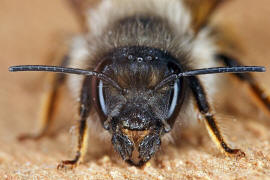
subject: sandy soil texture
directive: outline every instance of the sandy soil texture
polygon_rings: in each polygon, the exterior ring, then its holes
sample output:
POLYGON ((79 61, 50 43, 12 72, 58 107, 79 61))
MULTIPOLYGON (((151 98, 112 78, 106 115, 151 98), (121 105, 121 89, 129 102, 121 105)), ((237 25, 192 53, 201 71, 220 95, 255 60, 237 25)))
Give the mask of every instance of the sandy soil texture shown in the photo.
MULTIPOLYGON (((157 157, 152 160, 150 164, 141 169, 124 164, 112 151, 103 149, 103 143, 89 143, 89 153, 85 163, 72 170, 62 171, 57 171, 56 166, 62 160, 72 156, 73 138, 69 128, 76 123, 77 106, 75 102, 70 102, 69 93, 63 93, 61 107, 56 118, 56 127, 53 131, 58 133, 52 138, 45 138, 37 142, 26 142, 20 143, 15 139, 21 132, 34 132, 37 125, 37 120, 42 93, 46 87, 43 82, 45 78, 45 73, 11 73, 7 71, 9 66, 20 64, 46 64, 48 56, 57 43, 60 37, 69 36, 79 31, 78 24, 72 12, 63 0, 56 1, 52 0, 43 1, 39 0, 0 0, 0 7, 0 122, 0 179, 133 179, 270 179, 270 117, 261 109, 254 105, 250 99, 245 85, 234 82, 227 85, 229 89, 225 93, 226 99, 217 103, 221 104, 216 114, 222 114, 219 118, 225 133, 233 146, 239 147, 246 153, 246 157, 241 159, 233 157, 227 157, 220 153, 208 136, 202 123, 199 130, 190 130, 183 132, 182 138, 178 140, 173 144, 163 147, 157 157)), ((241 44, 241 52, 239 56, 246 65, 264 65, 270 70, 270 0, 264 0, 256 1, 252 0, 232 0, 217 13, 218 23, 229 26, 241 44)), ((254 75, 264 87, 270 89, 270 71, 260 74, 254 75)))

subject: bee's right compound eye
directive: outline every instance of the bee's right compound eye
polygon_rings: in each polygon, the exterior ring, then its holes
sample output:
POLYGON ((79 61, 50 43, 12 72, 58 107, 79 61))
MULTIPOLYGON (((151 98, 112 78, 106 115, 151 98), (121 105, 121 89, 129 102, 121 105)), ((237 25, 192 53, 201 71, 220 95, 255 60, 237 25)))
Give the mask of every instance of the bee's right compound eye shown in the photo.
POLYGON ((100 107, 102 111, 104 114, 105 115, 107 115, 107 111, 106 104, 104 96, 104 87, 103 87, 104 85, 102 80, 100 80, 98 84, 98 96, 100 107))

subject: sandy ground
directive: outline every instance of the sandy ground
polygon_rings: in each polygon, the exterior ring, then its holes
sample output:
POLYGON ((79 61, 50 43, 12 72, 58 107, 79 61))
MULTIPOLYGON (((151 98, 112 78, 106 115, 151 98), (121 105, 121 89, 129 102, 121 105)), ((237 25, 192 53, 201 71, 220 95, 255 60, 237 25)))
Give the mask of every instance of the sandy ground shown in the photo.
MULTIPOLYGON (((56 1, 52 0, 43 1, 39 0, 0 0, 0 6, 0 86, 0 179, 256 179, 270 179, 270 118, 264 114, 262 110, 253 105, 249 99, 245 86, 233 83, 228 85, 233 89, 232 93, 226 93, 227 97, 225 101, 219 102, 221 106, 218 111, 225 134, 227 134, 231 144, 241 148, 246 153, 246 157, 241 159, 225 156, 219 152, 209 138, 201 123, 199 131, 189 130, 183 133, 182 138, 175 143, 162 148, 161 152, 153 159, 149 165, 141 169, 124 164, 115 154, 109 151, 104 151, 101 143, 89 144, 91 150, 85 163, 73 170, 61 171, 56 170, 57 164, 62 160, 72 156, 72 133, 69 133, 69 128, 75 123, 76 105, 65 99, 57 116, 59 127, 64 124, 68 124, 67 128, 56 128, 57 135, 53 138, 45 138, 37 142, 28 142, 20 143, 16 141, 16 136, 23 132, 34 132, 37 125, 37 119, 41 97, 43 89, 44 73, 21 73, 17 74, 7 73, 8 66, 19 64, 43 64, 47 62, 47 58, 59 36, 70 35, 79 31, 78 24, 72 13, 63 0, 56 1)), ((239 56, 245 64, 264 65, 270 70, 270 4, 269 0, 233 0, 222 8, 218 14, 219 23, 230 25, 242 45, 242 50, 239 56)), ((265 87, 270 89, 270 71, 263 74, 255 74, 259 81, 265 87)), ((64 93, 67 100, 69 95, 64 93)))

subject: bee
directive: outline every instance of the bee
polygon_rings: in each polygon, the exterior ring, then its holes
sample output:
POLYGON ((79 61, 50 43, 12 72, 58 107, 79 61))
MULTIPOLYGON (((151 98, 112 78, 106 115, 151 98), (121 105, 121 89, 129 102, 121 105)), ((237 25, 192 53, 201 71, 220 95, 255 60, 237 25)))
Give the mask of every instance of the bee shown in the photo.
POLYGON ((80 118, 78 131, 78 145, 75 158, 63 161, 57 167, 75 166, 83 161, 86 152, 89 130, 96 128, 92 126, 93 116, 98 115, 100 122, 101 131, 107 132, 110 136, 114 150, 130 165, 141 166, 150 160, 160 148, 164 136, 171 133, 180 122, 186 120, 191 121, 198 118, 196 112, 201 115, 211 138, 221 151, 228 155, 245 156, 244 152, 239 149, 233 149, 225 141, 216 122, 213 108, 209 102, 213 99, 219 79, 217 76, 200 76, 205 74, 232 73, 237 78, 248 84, 254 94, 266 108, 270 111, 270 98, 259 85, 250 72, 264 72, 266 68, 259 66, 244 66, 236 59, 229 54, 225 53, 213 35, 214 28, 210 25, 212 16, 217 8, 222 4, 223 0, 129 0, 100 0, 93 7, 89 6, 90 2, 81 0, 69 0, 81 23, 83 32, 74 38, 70 46, 70 51, 64 56, 60 66, 30 65, 11 66, 8 70, 12 72, 21 71, 41 71, 56 72, 53 85, 48 93, 42 129, 38 134, 26 134, 20 137, 20 140, 31 139, 38 139, 46 135, 52 121, 52 109, 57 101, 59 86, 67 81, 69 86, 75 97, 79 97, 79 114, 80 118))

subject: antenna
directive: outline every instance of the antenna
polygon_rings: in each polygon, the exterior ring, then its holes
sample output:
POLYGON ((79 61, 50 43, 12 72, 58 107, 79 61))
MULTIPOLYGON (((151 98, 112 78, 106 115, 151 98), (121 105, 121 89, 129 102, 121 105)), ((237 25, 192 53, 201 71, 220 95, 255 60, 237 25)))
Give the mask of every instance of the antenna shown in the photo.
POLYGON ((257 72, 264 72, 266 71, 265 67, 259 66, 235 66, 233 67, 219 67, 207 68, 197 69, 179 73, 180 74, 172 74, 167 77, 160 82, 155 88, 155 90, 157 90, 159 89, 170 82, 180 78, 182 77, 193 76, 210 74, 227 73, 238 73, 257 72))
POLYGON ((75 68, 70 68, 58 66, 54 66, 38 65, 20 65, 18 66, 13 66, 9 67, 9 71, 11 72, 28 71, 41 71, 61 73, 72 74, 82 75, 89 76, 95 76, 99 79, 105 81, 120 91, 124 91, 123 90, 116 81, 115 81, 106 75, 102 73, 100 73, 93 71, 86 70, 75 68))
MULTIPOLYGON (((70 68, 58 66, 35 65, 20 65, 18 66, 13 66, 9 67, 9 71, 11 72, 26 71, 41 71, 61 73, 72 74, 82 75, 89 76, 95 76, 99 79, 107 82, 120 91, 121 91, 125 90, 121 88, 118 83, 106 75, 105 74, 93 71, 80 69, 76 68, 70 68)), ((235 66, 233 67, 219 67, 207 68, 197 69, 179 73, 180 74, 172 74, 167 77, 160 82, 155 88, 154 90, 158 90, 159 89, 170 82, 180 78, 183 77, 202 75, 210 74, 227 73, 237 73, 258 72, 264 72, 266 71, 265 67, 261 66, 235 66)))

